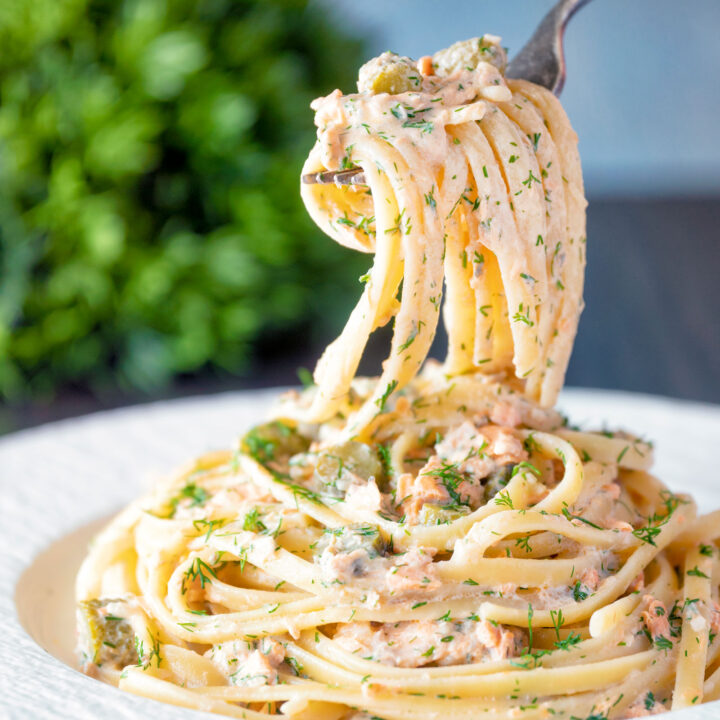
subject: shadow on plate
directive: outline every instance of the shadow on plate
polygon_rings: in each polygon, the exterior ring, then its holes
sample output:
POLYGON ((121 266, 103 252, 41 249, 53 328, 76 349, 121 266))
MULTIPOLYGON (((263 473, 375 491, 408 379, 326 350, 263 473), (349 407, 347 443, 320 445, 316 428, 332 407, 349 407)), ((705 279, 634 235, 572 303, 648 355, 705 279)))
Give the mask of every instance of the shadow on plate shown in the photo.
POLYGON ((108 516, 77 529, 56 541, 39 554, 21 576, 15 588, 15 601, 19 622, 32 639, 46 651, 72 668, 79 671, 77 655, 75 649, 75 599, 74 584, 76 576, 91 540, 106 525, 112 516, 108 516))

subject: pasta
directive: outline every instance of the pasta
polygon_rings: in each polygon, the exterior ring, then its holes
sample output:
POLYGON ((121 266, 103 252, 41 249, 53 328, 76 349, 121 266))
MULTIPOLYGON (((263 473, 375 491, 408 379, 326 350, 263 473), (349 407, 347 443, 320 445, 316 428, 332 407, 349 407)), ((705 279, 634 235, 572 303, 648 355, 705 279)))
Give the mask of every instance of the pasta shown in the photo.
POLYGON ((304 185, 303 197, 313 220, 337 242, 375 255, 359 302, 342 333, 318 362, 313 388, 287 394, 270 420, 246 432, 235 449, 205 455, 122 512, 96 539, 77 577, 79 646, 85 672, 139 695, 234 717, 418 720, 442 717, 592 720, 639 717, 720 698, 719 512, 700 517, 690 496, 674 494, 650 474, 653 445, 629 434, 574 430, 553 407, 567 366, 580 313, 585 259, 585 202, 575 136, 557 99, 541 87, 503 77, 505 56, 497 38, 485 35, 415 62, 386 52, 360 69, 359 94, 334 93, 313 103, 319 135, 303 172, 359 166, 367 185, 304 185), (379 379, 354 377, 370 333, 394 320, 392 347, 379 379), (443 365, 426 359, 439 319, 443 286, 448 355, 443 365))

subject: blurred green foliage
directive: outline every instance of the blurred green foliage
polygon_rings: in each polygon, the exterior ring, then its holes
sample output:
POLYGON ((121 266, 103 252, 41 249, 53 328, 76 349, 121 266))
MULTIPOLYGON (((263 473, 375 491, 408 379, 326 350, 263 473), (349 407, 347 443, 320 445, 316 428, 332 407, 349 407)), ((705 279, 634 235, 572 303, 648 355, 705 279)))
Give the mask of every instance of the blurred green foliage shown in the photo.
POLYGON ((151 393, 178 375, 217 369, 235 374, 248 368, 258 338, 308 326, 315 320, 342 311, 367 260, 333 245, 309 221, 297 193, 301 164, 314 139, 310 100, 337 87, 352 87, 362 48, 322 11, 302 0, 14 0, 0 4, 0 392, 10 400, 45 395, 66 386, 138 388, 151 393))

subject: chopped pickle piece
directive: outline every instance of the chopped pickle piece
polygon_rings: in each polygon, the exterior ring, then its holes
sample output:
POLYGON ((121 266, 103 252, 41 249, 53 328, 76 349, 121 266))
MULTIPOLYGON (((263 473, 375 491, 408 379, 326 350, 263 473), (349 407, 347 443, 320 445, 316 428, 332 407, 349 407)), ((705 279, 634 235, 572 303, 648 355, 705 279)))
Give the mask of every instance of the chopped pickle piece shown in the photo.
POLYGON ((496 67, 504 74, 507 62, 507 56, 505 50, 499 44, 499 38, 491 35, 485 35, 481 37, 458 42, 443 50, 437 52, 433 57, 433 64, 437 75, 449 75, 466 70, 474 70, 482 62, 488 62, 496 67))
POLYGON ((384 468, 376 450, 369 445, 353 441, 349 441, 340 445, 331 446, 322 450, 318 455, 315 468, 315 479, 321 483, 323 491, 336 497, 344 497, 348 487, 359 478, 363 480, 374 478, 379 487, 384 479, 384 468))
POLYGON ((387 546, 377 527, 367 523, 353 523, 343 527, 332 529, 328 528, 314 546, 316 556, 320 555, 329 547, 334 554, 349 554, 357 550, 365 550, 369 559, 382 556, 387 552, 387 546))
POLYGON ((469 513, 471 508, 461 505, 445 506, 427 503, 423 505, 418 515, 417 523, 427 525, 437 525, 448 524, 469 513))
POLYGON ((486 503, 491 499, 507 485, 516 466, 513 462, 500 467, 484 481, 484 496, 486 503))
POLYGON ((311 441, 299 434, 295 427, 281 420, 277 420, 259 425, 249 431, 243 438, 241 444, 242 450, 250 455, 262 464, 274 463, 282 465, 293 455, 306 451, 311 441))
POLYGON ((386 93, 397 94, 419 89, 421 82, 420 73, 414 61, 407 57, 403 57, 391 52, 386 52, 364 64, 359 71, 358 86, 358 91, 374 94, 386 93))
POLYGON ((78 603, 78 611, 80 634, 79 646, 87 660, 99 666, 108 664, 119 668, 138 663, 138 657, 135 645, 135 635, 131 624, 124 618, 113 614, 108 610, 109 605, 125 604, 122 599, 109 599, 95 599, 78 603))

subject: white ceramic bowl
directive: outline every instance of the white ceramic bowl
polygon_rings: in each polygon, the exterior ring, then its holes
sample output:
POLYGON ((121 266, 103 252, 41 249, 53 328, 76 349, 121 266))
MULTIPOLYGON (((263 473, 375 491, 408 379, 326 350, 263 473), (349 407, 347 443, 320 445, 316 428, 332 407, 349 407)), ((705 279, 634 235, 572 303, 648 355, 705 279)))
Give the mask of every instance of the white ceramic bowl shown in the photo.
MULTIPOLYGON (((204 451, 229 446, 245 428, 262 420, 277 390, 236 393, 143 405, 60 422, 0 438, 0 472, 2 508, 0 527, 0 618, 0 718, 11 720, 72 718, 80 720, 95 718, 148 718, 163 720, 219 717, 173 707, 121 692, 75 671, 73 591, 74 577, 89 540, 106 519, 149 487, 152 480, 204 451)), ((654 472, 674 489, 695 494, 703 513, 720 507, 720 485, 715 474, 716 462, 711 455, 720 446, 720 407, 618 392, 569 389, 564 392, 560 404, 574 422, 589 427, 625 428, 655 441, 657 459, 654 472)), ((676 720, 711 720, 720 718, 720 701, 664 716, 676 720)))

